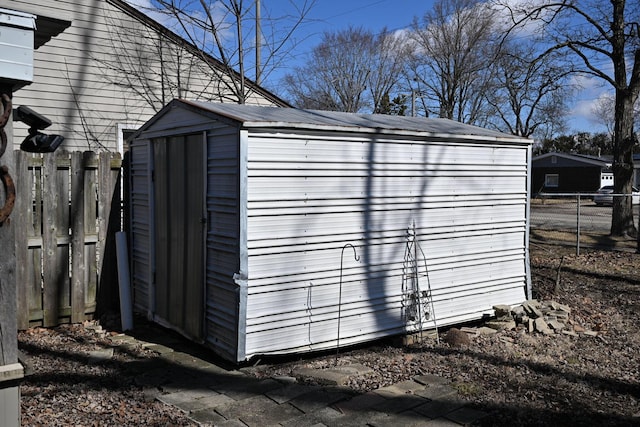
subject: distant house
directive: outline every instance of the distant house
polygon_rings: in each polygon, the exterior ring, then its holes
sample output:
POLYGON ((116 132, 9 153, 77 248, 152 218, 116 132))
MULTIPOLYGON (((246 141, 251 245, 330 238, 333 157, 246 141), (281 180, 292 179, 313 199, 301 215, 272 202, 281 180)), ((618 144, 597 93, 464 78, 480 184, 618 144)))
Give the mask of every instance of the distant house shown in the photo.
MULTIPOLYGON (((49 26, 61 33, 34 52, 34 82, 14 93, 14 106, 25 105, 48 117, 53 123, 47 132, 64 135, 65 141, 61 148, 67 150, 122 151, 123 141, 129 133, 138 128, 174 98, 233 103, 238 101, 230 89, 231 78, 238 79, 239 75, 217 60, 198 51, 194 46, 165 27, 121 0, 0 0, 0 8, 8 8, 36 15, 38 28, 49 26)), ((247 104, 271 106, 289 106, 285 101, 247 79, 245 95, 247 104)), ((28 132, 22 123, 15 122, 15 140, 18 144, 28 132)))
MULTIPOLYGON (((581 154, 572 154, 556 152, 552 152, 533 157, 532 164, 531 194, 535 196, 539 193, 591 193, 606 185, 613 185, 614 181, 612 166, 613 160, 612 156, 593 156, 581 154)), ((640 154, 633 154, 634 168, 633 185, 640 187, 640 154)))
POLYGON ((578 154, 570 154, 553 152, 537 156, 532 159, 532 186, 531 191, 532 195, 540 193, 569 193, 580 192, 589 193, 594 192, 602 186, 613 184, 612 161, 610 157, 601 157, 578 154))

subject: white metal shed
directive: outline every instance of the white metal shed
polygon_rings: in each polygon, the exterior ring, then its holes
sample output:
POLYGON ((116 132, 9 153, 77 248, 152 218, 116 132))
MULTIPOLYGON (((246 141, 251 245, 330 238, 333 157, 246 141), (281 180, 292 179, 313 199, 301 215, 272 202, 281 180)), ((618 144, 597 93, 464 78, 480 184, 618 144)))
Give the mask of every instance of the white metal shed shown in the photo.
POLYGON ((379 115, 368 115, 174 100, 142 127, 131 143, 131 264, 135 308, 154 320, 203 343, 230 361, 240 362, 260 354, 292 353, 332 348, 387 336, 479 319, 492 312, 493 304, 517 304, 530 295, 528 252, 529 173, 532 141, 447 120, 379 115))

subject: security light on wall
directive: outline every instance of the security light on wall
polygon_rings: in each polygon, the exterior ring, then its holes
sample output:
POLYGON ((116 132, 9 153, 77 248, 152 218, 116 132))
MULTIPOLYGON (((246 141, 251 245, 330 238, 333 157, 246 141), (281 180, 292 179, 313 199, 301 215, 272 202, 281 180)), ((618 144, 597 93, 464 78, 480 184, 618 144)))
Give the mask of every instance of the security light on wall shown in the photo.
POLYGON ((51 135, 45 134, 39 131, 50 126, 52 123, 49 119, 26 106, 19 106, 14 112, 14 120, 23 122, 29 126, 29 134, 21 144, 20 148, 24 151, 41 153, 52 152, 56 150, 65 139, 59 135, 51 135))

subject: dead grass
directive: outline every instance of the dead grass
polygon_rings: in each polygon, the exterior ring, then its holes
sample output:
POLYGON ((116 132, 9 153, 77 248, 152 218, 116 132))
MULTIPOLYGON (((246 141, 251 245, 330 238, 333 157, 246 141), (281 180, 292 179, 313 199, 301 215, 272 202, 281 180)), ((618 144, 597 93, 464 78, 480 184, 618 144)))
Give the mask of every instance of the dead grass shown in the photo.
MULTIPOLYGON (((605 249, 631 251, 635 251, 637 247, 637 241, 632 238, 614 237, 605 233, 581 232, 580 237, 580 248, 605 249)), ((530 230, 530 241, 532 244, 545 245, 556 245, 576 247, 576 233, 566 231, 535 229, 530 230)))

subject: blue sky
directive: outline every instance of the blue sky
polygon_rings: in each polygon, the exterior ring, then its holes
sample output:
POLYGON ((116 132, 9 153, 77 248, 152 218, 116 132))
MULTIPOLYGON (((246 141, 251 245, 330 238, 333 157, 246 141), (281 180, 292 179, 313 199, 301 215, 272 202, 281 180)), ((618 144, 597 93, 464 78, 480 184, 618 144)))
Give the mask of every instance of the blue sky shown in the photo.
MULTIPOLYGON (((307 18, 307 22, 298 29, 295 36, 303 41, 298 44, 293 54, 294 62, 286 65, 290 66, 301 65, 312 48, 321 42, 323 33, 339 31, 350 26, 361 27, 376 34, 381 32, 386 28, 389 32, 409 27, 415 17, 421 18, 432 6, 433 0, 317 0, 307 18)), ((289 9, 291 0, 261 0, 262 8, 272 8, 274 15, 281 14, 280 10, 289 9)), ((272 82, 277 81, 287 70, 275 73, 269 78, 272 82)))
POLYGON ((433 1, 427 0, 379 0, 375 1, 359 0, 318 0, 311 13, 311 18, 316 22, 312 25, 317 32, 338 30, 351 25, 365 27, 375 32, 386 27, 392 30, 408 27, 415 16, 421 17, 432 7, 433 1))
MULTIPOLYGON (((392 31, 409 27, 415 17, 420 18, 431 9, 435 0, 317 0, 308 16, 305 23, 296 30, 295 37, 300 40, 286 64, 286 68, 275 71, 262 83, 276 93, 281 93, 276 84, 289 69, 304 63, 310 50, 321 41, 324 32, 332 32, 348 28, 349 26, 362 27, 375 33, 379 33, 385 28, 392 31)), ((570 107, 571 109, 568 119, 568 132, 581 131, 600 132, 605 131, 604 126, 596 122, 591 116, 592 105, 608 87, 603 87, 600 81, 586 78, 576 79, 583 87, 570 107)), ((263 20, 270 16, 281 16, 287 13, 293 13, 293 4, 300 5, 304 0, 261 0, 261 5, 263 20)), ((147 4, 151 0, 128 0, 132 3, 147 4)))
MULTIPOLYGON (((350 26, 362 27, 378 34, 385 28, 392 31, 409 27, 415 16, 420 18, 433 7, 434 0, 317 0, 308 17, 309 21, 297 31, 296 36, 305 39, 303 43, 299 44, 293 54, 294 62, 286 65, 293 66, 304 61, 308 52, 321 41, 323 32, 331 32, 344 29, 350 26)), ((575 102, 571 106, 571 111, 568 120, 568 132, 581 131, 601 132, 605 130, 603 126, 597 123, 590 117, 592 104, 599 96, 603 89, 598 83, 588 79, 580 79, 584 89, 578 93, 575 102)), ((278 14, 277 8, 290 7, 290 0, 261 0, 263 8, 273 8, 274 14, 278 14)), ((275 72, 271 77, 271 81, 276 81, 286 72, 275 72)))

